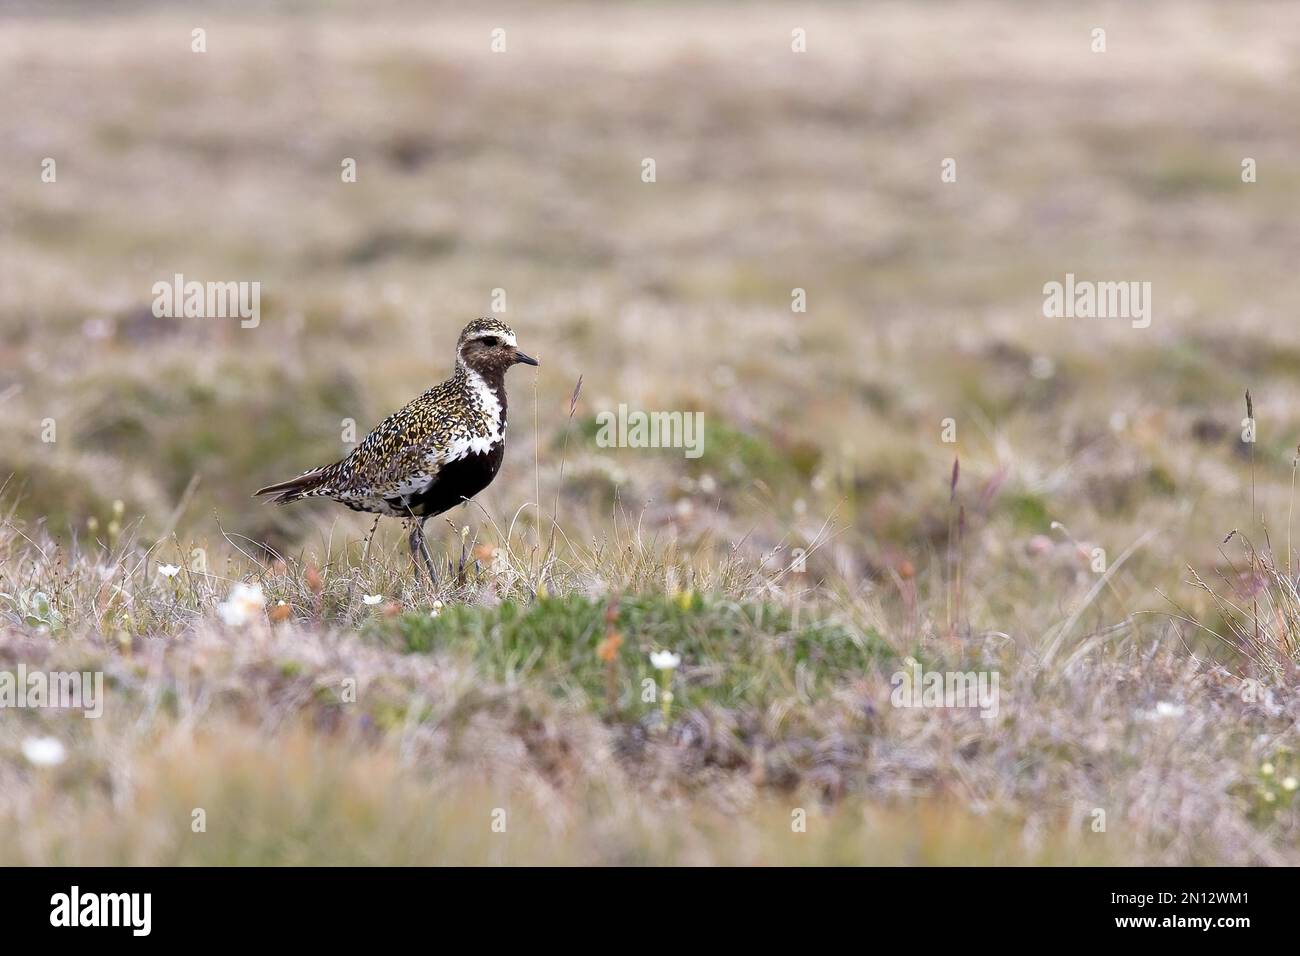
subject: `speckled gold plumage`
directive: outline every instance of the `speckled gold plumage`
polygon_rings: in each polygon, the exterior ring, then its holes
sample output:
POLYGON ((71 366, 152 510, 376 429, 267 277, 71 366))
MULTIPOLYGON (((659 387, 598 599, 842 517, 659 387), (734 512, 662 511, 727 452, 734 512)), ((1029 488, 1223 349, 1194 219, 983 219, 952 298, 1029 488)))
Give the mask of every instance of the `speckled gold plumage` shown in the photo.
POLYGON ((254 494, 276 493, 275 502, 282 503, 310 497, 327 497, 355 510, 395 516, 427 517, 470 497, 491 481, 503 456, 506 421, 505 370, 517 362, 536 363, 517 351, 515 332, 497 318, 480 318, 467 325, 458 339, 456 369, 449 379, 431 388, 378 424, 347 457, 327 466, 312 469, 291 480, 263 488, 254 494))

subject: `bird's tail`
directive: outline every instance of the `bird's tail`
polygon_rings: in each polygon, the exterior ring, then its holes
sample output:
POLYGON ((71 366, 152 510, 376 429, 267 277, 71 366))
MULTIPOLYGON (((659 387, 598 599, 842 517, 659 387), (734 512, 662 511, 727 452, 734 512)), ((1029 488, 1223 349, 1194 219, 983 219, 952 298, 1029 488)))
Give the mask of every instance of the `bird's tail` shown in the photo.
POLYGON ((270 494, 277 495, 271 500, 275 503, 287 503, 304 497, 320 495, 327 493, 324 487, 331 471, 327 468, 318 468, 291 479, 263 487, 253 493, 254 497, 270 494))

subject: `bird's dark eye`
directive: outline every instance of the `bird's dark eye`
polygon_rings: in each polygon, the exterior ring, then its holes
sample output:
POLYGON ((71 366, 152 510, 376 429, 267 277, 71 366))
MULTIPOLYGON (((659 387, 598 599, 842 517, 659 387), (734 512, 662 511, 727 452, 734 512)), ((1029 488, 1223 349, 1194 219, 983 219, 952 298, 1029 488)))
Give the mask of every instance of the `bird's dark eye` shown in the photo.
POLYGON ((490 347, 495 347, 500 344, 500 340, 494 336, 486 336, 481 339, 485 346, 490 347))

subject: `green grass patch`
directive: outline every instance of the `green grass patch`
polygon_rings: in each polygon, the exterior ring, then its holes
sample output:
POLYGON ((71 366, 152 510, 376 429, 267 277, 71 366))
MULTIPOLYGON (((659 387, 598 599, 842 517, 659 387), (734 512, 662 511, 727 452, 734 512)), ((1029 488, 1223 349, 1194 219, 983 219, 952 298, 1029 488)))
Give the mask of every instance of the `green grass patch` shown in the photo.
POLYGON ((497 607, 453 606, 436 618, 428 612, 410 612, 393 619, 373 622, 366 636, 411 653, 447 651, 468 656, 488 679, 507 683, 525 678, 546 681, 555 694, 633 720, 660 709, 658 694, 649 700, 649 686, 660 677, 648 660, 651 650, 670 650, 681 657, 681 665, 673 676, 674 709, 712 704, 729 708, 762 707, 780 697, 793 697, 821 683, 843 682, 893 656, 879 634, 804 614, 796 621, 791 611, 769 604, 717 601, 697 595, 623 597, 612 621, 606 621, 607 601, 572 595, 523 605, 506 602, 497 607), (600 659, 596 648, 613 631, 624 638, 611 663, 600 659))
MULTIPOLYGON (((781 441, 778 437, 745 430, 724 421, 716 414, 705 412, 702 451, 700 457, 684 459, 684 466, 696 474, 710 474, 725 485, 732 487, 747 486, 756 479, 777 486, 807 481, 818 468, 822 457, 821 449, 809 441, 781 441)), ((584 441, 604 454, 615 450, 597 446, 597 438, 603 426, 593 419, 580 424, 580 433, 584 441)), ((657 450, 658 454, 682 462, 681 448, 665 447, 657 450)), ((555 445, 557 449, 563 446, 563 435, 556 437, 555 445)))
POLYGON ((1046 532, 1050 523, 1050 519, 1047 504, 1041 496, 1026 491, 1009 495, 1004 500, 1004 507, 1017 528, 1026 531, 1046 532))

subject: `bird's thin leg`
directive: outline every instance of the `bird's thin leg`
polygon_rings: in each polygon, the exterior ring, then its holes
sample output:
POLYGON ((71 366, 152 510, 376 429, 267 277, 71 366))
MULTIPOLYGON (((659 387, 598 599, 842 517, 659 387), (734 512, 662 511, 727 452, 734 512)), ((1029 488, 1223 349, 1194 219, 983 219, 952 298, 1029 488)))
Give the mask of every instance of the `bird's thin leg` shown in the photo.
POLYGON ((432 559, 428 550, 423 530, 424 518, 414 518, 409 541, 410 549, 418 570, 422 562, 435 592, 438 587, 437 577, 432 559))
POLYGON ((366 538, 362 558, 362 565, 367 563, 371 543, 381 517, 377 516, 373 525, 369 533, 366 538))
POLYGON ((435 565, 428 548, 427 541, 422 534, 421 539, 421 547, 425 566, 430 576, 435 591, 438 591, 439 586, 434 569, 435 565))
POLYGON ((417 519, 412 519, 411 529, 408 538, 408 542, 411 553, 412 559, 418 571, 422 557, 422 533, 421 522, 417 519))

